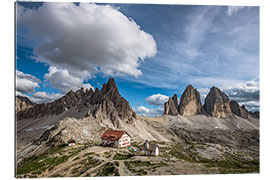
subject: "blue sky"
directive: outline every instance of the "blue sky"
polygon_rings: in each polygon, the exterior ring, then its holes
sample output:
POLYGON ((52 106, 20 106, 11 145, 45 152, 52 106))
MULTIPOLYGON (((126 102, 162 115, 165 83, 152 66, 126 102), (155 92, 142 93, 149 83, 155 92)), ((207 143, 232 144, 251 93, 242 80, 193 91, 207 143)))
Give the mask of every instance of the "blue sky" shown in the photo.
POLYGON ((17 85, 17 94, 24 95, 37 102, 48 102, 60 97, 71 89, 75 90, 81 87, 90 88, 101 87, 109 77, 115 77, 121 95, 129 101, 133 109, 139 114, 154 116, 162 114, 164 101, 175 93, 180 97, 186 86, 191 84, 200 91, 203 102, 211 86, 217 86, 227 93, 232 100, 233 98, 253 111, 259 109, 259 7, 217 6, 160 5, 122 4, 89 4, 83 3, 79 4, 67 3, 25 3, 17 3, 16 63, 17 85))

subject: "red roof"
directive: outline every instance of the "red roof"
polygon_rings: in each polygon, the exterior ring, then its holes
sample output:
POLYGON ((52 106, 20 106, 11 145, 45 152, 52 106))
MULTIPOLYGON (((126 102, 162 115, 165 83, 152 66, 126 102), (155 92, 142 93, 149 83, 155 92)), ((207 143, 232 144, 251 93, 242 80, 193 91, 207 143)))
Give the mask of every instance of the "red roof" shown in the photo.
POLYGON ((101 139, 106 140, 110 140, 114 141, 112 140, 117 140, 121 138, 124 133, 127 133, 125 134, 129 135, 128 133, 124 131, 112 130, 106 130, 102 136, 101 135, 101 139))

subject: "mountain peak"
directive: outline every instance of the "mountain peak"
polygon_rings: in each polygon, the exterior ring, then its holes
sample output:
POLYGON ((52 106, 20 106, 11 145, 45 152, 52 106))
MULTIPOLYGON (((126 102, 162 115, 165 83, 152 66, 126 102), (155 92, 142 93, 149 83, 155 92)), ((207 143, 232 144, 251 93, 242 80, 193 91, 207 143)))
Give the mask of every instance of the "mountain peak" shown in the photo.
POLYGON ((180 115, 187 116, 195 115, 200 113, 202 110, 202 106, 200 98, 200 94, 192 85, 188 85, 185 90, 181 97, 179 107, 179 111, 180 115))
POLYGON ((232 116, 232 112, 230 106, 230 100, 228 96, 218 88, 214 86, 213 86, 207 96, 205 100, 204 108, 208 114, 209 114, 214 117, 221 118, 233 117, 232 116))
POLYGON ((107 92, 113 89, 113 90, 117 90, 115 91, 119 94, 117 86, 115 80, 112 78, 110 78, 106 84, 104 82, 102 89, 100 90, 104 93, 108 93, 107 92))
POLYGON ((16 98, 16 109, 17 113, 18 111, 26 109, 31 107, 36 104, 31 101, 26 97, 17 95, 16 98))

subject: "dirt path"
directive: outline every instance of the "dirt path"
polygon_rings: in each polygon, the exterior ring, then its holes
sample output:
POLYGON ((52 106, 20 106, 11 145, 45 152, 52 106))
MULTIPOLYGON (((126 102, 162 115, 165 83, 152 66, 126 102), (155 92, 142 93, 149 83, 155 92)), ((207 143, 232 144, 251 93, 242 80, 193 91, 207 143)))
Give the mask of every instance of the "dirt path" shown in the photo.
POLYGON ((120 176, 126 176, 126 175, 124 171, 124 166, 123 161, 118 161, 119 163, 119 172, 120 176))

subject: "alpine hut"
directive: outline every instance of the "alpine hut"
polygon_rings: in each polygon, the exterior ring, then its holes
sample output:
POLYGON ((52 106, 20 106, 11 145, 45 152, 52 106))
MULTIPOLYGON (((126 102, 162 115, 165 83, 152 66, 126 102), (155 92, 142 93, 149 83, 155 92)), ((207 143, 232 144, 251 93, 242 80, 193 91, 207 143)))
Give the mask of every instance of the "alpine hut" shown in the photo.
POLYGON ((101 137, 102 142, 102 146, 107 146, 119 148, 120 147, 125 147, 130 146, 130 139, 131 139, 129 134, 125 131, 113 130, 106 130, 101 137))

